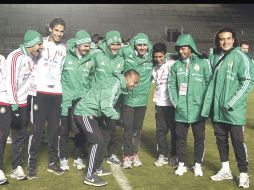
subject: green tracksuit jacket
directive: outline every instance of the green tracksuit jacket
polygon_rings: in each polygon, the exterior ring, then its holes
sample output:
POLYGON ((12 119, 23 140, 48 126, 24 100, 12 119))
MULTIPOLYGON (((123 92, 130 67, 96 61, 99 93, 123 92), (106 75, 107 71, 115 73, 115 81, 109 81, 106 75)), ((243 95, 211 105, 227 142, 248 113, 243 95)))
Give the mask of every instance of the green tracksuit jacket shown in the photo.
POLYGON ((79 59, 74 51, 75 41, 74 39, 71 39, 67 41, 67 55, 64 63, 63 68, 61 79, 62 88, 63 92, 62 99, 62 110, 61 115, 63 116, 67 116, 68 114, 68 109, 72 104, 72 100, 76 99, 79 97, 83 96, 90 87, 91 85, 91 77, 93 73, 94 67, 94 62, 90 53, 84 56, 79 59))
MULTIPOLYGON (((249 57, 244 54, 239 48, 235 48, 225 57, 220 66, 215 69, 213 76, 208 88, 205 98, 203 109, 201 115, 208 118, 210 112, 210 116, 213 122, 221 122, 241 126, 246 124, 246 114, 247 100, 248 92, 252 89, 253 83, 253 79, 251 76, 251 72, 253 65, 249 57)), ((218 60, 218 54, 213 54, 215 55, 211 56, 214 60, 218 60)))
POLYGON ((120 49, 117 55, 113 55, 109 49, 106 43, 106 40, 103 40, 99 45, 99 46, 98 50, 94 52, 93 55, 95 62, 95 70, 93 79, 93 83, 99 81, 103 81, 105 77, 110 76, 112 76, 113 73, 121 73, 123 72, 124 64, 124 60, 120 52, 120 49), (101 51, 99 51, 100 48, 101 51))
POLYGON ((117 119, 116 120, 120 118, 120 114, 114 107, 118 99, 120 94, 126 92, 126 82, 125 77, 121 74, 114 74, 114 76, 109 76, 104 79, 103 82, 97 82, 90 88, 86 94, 86 96, 81 99, 77 104, 74 110, 74 115, 83 116, 92 116, 99 117, 104 115, 109 118, 113 119, 117 119))
POLYGON ((138 85, 126 94, 123 95, 123 100, 124 104, 128 106, 133 107, 147 106, 151 83, 153 65, 152 54, 152 46, 151 41, 148 45, 148 51, 146 55, 142 58, 138 57, 135 50, 134 49, 134 40, 130 40, 131 44, 127 47, 124 47, 122 50, 123 56, 125 61, 124 66, 126 68, 131 67, 129 68, 134 68, 139 74, 139 81, 138 85))
POLYGON ((175 62, 171 69, 169 76, 170 77, 169 84, 169 93, 170 99, 173 105, 176 109, 175 116, 175 120, 178 122, 189 123, 193 123, 202 120, 201 116, 201 112, 203 104, 204 98, 212 73, 209 61, 207 59, 199 58, 196 54, 192 53, 188 67, 188 74, 186 74, 186 60, 179 60, 175 62), (187 91, 186 95, 181 95, 180 90, 180 86, 185 83, 187 84, 187 91))

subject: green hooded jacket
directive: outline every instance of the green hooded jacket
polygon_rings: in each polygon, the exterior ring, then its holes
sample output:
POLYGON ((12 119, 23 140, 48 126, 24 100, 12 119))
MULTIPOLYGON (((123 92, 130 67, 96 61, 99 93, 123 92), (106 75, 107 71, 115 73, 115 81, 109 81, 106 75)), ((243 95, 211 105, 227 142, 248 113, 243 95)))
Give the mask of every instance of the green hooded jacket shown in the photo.
POLYGON ((139 82, 137 86, 128 92, 128 94, 124 94, 123 97, 123 101, 125 105, 132 107, 147 106, 151 83, 153 65, 152 52, 152 43, 151 43, 146 35, 142 33, 140 33, 133 37, 130 41, 130 45, 123 48, 122 47, 122 51, 125 63, 124 64, 124 70, 128 70, 128 68, 134 68, 139 74, 139 82), (144 38, 144 36, 147 40, 148 51, 143 58, 138 57, 135 48, 135 41, 141 38, 141 37, 144 38))
MULTIPOLYGON (((251 62, 250 58, 237 47, 232 50, 223 60, 220 65, 214 71, 212 79, 210 83, 205 97, 204 104, 201 115, 204 117, 210 116, 213 122, 218 122, 227 123, 233 125, 237 125, 241 126, 246 125, 246 116, 247 100, 248 92, 252 89, 253 85, 253 76, 251 76, 251 72, 253 65, 251 62)), ((214 60, 219 60, 219 54, 214 54, 210 57, 214 60)))
POLYGON ((103 81, 105 77, 110 76, 112 76, 113 73, 122 73, 124 68, 124 60, 120 52, 117 53, 119 54, 113 55, 108 47, 107 43, 105 38, 104 41, 103 39, 99 45, 99 49, 102 51, 97 50, 97 51, 93 53, 93 55, 95 62, 95 69, 94 76, 92 82, 93 83, 99 81, 103 81))
POLYGON ((182 34, 178 39, 175 46, 179 46, 179 47, 187 45, 191 47, 192 51, 189 63, 187 67, 186 59, 180 59, 174 63, 169 74, 170 79, 168 85, 170 99, 173 105, 176 109, 175 116, 175 120, 178 122, 189 123, 193 123, 202 120, 201 116, 201 112, 205 94, 212 74, 211 68, 208 60, 200 57, 201 54, 197 51, 196 46, 192 37, 187 34, 182 34), (186 90, 184 94, 182 88, 187 84, 186 90))
POLYGON ((88 91, 84 97, 78 102, 74 110, 74 115, 83 116, 94 116, 96 117, 105 116, 112 119, 116 119, 116 120, 120 118, 120 114, 114 107, 121 93, 125 93, 127 91, 126 86, 126 80, 123 74, 114 74, 114 76, 110 76, 105 78, 103 81, 103 83, 99 82, 94 83, 94 85, 88 91))
POLYGON ((68 108, 72 106, 72 100, 76 99, 79 97, 83 96, 90 87, 91 85, 91 77, 93 74, 94 66, 95 66, 94 62, 90 53, 84 56, 79 59, 76 54, 75 51, 75 38, 68 40, 66 44, 67 46, 67 54, 63 67, 61 79, 62 88, 63 92, 62 99, 62 111, 61 115, 66 116, 68 115, 68 108))

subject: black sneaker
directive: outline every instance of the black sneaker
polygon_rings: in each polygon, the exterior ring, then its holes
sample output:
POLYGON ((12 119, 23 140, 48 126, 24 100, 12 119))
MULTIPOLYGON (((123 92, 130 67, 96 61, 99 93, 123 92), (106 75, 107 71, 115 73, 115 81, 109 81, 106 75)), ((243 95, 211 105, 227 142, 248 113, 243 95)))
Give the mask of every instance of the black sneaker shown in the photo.
POLYGON ((112 174, 110 173, 112 172, 108 170, 101 167, 102 168, 96 169, 96 173, 95 171, 96 175, 100 176, 104 176, 112 174))
POLYGON ((49 172, 51 172, 57 175, 62 175, 64 172, 65 171, 61 169, 59 165, 55 163, 52 163, 48 165, 48 169, 46 170, 49 172))
POLYGON ((104 186, 108 184, 109 183, 105 181, 100 177, 95 174, 92 174, 90 178, 89 176, 89 178, 85 176, 84 179, 84 183, 88 185, 99 187, 100 186, 104 186))
POLYGON ((37 174, 35 169, 30 169, 29 167, 28 171, 28 175, 27 178, 29 179, 33 179, 37 178, 37 174))

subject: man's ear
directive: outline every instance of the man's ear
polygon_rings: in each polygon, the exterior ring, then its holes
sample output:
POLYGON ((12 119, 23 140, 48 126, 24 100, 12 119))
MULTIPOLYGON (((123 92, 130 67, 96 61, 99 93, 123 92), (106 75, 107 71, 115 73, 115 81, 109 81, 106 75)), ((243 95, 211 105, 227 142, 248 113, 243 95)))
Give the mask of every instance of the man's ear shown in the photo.
POLYGON ((50 26, 49 28, 49 32, 51 33, 52 32, 52 28, 50 26))

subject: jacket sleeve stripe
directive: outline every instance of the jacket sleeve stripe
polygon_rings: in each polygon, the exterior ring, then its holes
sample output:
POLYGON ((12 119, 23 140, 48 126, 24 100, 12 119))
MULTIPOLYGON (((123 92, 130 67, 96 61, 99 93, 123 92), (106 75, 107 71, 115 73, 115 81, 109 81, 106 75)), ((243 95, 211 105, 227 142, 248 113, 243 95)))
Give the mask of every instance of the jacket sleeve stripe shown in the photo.
POLYGON ((22 55, 22 52, 20 51, 18 52, 17 52, 13 55, 11 65, 11 80, 12 92, 15 102, 18 103, 17 92, 16 76, 16 68, 17 60, 20 55, 22 55))
POLYGON ((117 81, 114 86, 112 90, 112 95, 110 99, 110 107, 113 107, 113 101, 118 90, 119 89, 120 83, 121 82, 117 81))
POLYGON ((244 93, 247 89, 249 85, 251 80, 250 76, 249 65, 250 64, 248 59, 244 54, 244 53, 239 50, 238 51, 243 58, 245 66, 245 76, 246 80, 244 82, 242 87, 237 93, 231 100, 229 103, 229 106, 232 107, 239 99, 244 93))

